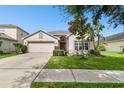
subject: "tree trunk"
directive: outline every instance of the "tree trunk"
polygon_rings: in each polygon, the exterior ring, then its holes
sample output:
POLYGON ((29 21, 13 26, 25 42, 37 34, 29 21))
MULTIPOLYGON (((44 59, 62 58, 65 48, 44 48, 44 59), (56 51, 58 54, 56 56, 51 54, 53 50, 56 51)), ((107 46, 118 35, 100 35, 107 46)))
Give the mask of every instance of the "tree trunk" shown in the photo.
POLYGON ((85 58, 84 53, 84 48, 83 50, 84 46, 84 37, 82 35, 82 58, 85 58))
POLYGON ((95 42, 93 38, 93 40, 92 43, 93 41, 94 50, 96 50, 95 42))
POLYGON ((100 40, 99 31, 97 35, 98 39, 97 46, 99 46, 100 42, 100 40))

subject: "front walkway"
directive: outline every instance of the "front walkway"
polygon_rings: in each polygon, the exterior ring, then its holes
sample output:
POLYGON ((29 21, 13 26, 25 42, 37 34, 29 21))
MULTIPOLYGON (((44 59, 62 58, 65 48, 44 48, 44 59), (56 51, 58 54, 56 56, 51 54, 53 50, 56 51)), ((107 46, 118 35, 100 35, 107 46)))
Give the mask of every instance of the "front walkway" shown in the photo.
POLYGON ((120 71, 104 70, 90 70, 74 69, 43 69, 39 75, 36 79, 35 82, 110 82, 117 83, 122 82, 120 83, 124 82, 124 71, 120 71))

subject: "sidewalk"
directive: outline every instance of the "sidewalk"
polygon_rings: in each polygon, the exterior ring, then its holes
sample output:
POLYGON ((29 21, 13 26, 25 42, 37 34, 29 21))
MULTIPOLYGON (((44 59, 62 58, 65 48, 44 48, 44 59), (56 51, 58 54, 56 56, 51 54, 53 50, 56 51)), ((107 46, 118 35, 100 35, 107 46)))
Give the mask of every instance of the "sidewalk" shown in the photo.
POLYGON ((35 82, 107 82, 120 83, 118 82, 123 83, 124 81, 124 71, 120 71, 106 70, 92 70, 76 69, 43 69, 39 75, 36 79, 35 82))

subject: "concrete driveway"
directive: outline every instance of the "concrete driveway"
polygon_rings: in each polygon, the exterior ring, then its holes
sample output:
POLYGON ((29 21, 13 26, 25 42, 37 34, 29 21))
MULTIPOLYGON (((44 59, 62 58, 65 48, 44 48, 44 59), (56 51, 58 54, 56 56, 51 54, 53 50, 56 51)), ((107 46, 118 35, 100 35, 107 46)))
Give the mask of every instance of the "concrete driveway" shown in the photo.
POLYGON ((24 54, 16 56, 6 58, 2 59, 0 59, 0 87, 18 87, 16 88, 21 87, 30 87, 31 83, 36 77, 42 69, 44 65, 48 62, 49 58, 53 55, 52 54, 46 53, 26 53, 28 54, 24 54))

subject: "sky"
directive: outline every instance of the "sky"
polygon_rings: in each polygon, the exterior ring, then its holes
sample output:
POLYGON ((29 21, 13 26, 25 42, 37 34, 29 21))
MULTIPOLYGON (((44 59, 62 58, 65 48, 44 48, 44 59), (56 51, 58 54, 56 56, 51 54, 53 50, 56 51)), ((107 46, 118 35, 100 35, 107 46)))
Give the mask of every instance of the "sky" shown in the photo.
MULTIPOLYGON (((18 5, 20 6, 16 6, 10 5, 12 6, 0 6, 0 24, 12 24, 16 25, 20 27, 26 31, 30 33, 37 32, 35 31, 42 30, 46 32, 59 30, 63 30, 68 31, 68 27, 69 27, 67 23, 68 23, 69 20, 64 17, 65 15, 61 10, 54 6, 50 6, 52 5, 48 6, 44 5, 38 6, 24 6, 18 5)), ((112 28, 114 27, 109 27, 108 22, 107 24, 107 19, 105 16, 101 21, 102 23, 105 27, 102 32, 104 36, 106 36, 118 33, 123 32, 124 30, 122 26, 120 26, 115 29, 112 28)), ((89 16, 89 20, 91 20, 91 15, 89 14, 86 15, 89 16)))

